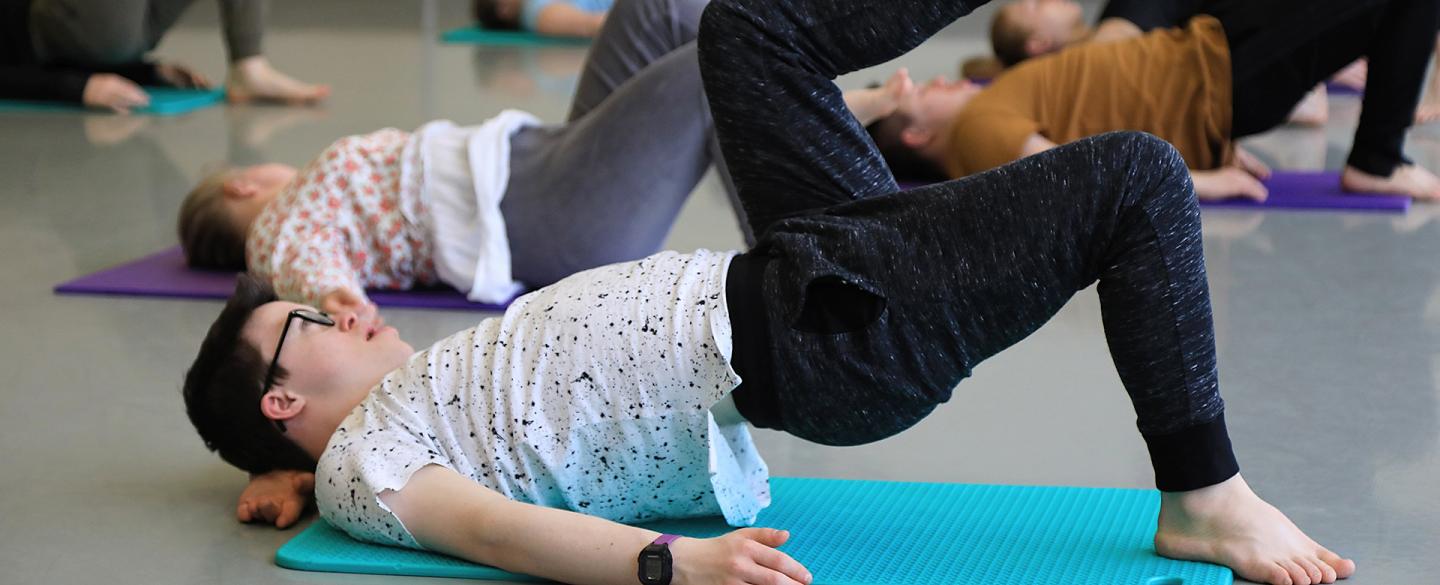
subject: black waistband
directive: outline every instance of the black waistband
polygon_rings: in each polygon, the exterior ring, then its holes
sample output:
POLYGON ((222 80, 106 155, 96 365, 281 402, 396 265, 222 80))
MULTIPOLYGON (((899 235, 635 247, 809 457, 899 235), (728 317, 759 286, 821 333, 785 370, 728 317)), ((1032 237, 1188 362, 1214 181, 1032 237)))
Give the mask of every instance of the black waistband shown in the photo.
POLYGON ((742 384, 732 392, 736 408, 752 425, 761 428, 779 428, 777 395, 772 384, 773 374, 770 337, 762 287, 764 275, 771 257, 751 252, 738 255, 732 260, 727 273, 726 292, 727 306, 732 327, 732 348, 731 366, 742 379, 742 384))

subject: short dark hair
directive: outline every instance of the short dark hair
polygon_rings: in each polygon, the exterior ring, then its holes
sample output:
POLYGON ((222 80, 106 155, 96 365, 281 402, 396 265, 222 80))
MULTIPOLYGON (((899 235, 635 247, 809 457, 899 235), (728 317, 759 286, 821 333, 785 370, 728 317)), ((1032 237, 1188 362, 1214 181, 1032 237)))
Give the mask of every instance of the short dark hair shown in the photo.
POLYGON ((493 30, 520 30, 520 24, 519 19, 505 19, 500 14, 497 0, 473 0, 473 14, 475 19, 483 28, 493 30))
POLYGON ((912 122, 903 114, 897 112, 874 121, 865 128, 897 180, 929 183, 943 181, 950 178, 943 168, 935 162, 925 157, 917 150, 904 143, 900 133, 912 122))
MULTIPOLYGON (((242 337, 242 330, 258 307, 278 299, 273 289, 264 281, 242 273, 231 297, 210 329, 185 377, 183 395, 188 416, 207 447, 228 463, 252 474, 262 474, 276 469, 313 470, 316 462, 295 443, 284 436, 259 408, 268 362, 261 352, 242 337)), ((274 380, 283 381, 289 373, 277 366, 274 380)))
POLYGON ((185 198, 178 214, 177 231, 188 265, 193 268, 228 270, 245 270, 246 233, 234 223, 225 205, 224 198, 225 181, 230 177, 230 169, 223 168, 207 174, 185 198))
POLYGON ((996 57, 1004 67, 1011 67, 1029 58, 1026 45, 1033 31, 1024 26, 1011 16, 1011 8, 1015 4, 1007 4, 997 10, 991 24, 990 35, 992 46, 996 57))

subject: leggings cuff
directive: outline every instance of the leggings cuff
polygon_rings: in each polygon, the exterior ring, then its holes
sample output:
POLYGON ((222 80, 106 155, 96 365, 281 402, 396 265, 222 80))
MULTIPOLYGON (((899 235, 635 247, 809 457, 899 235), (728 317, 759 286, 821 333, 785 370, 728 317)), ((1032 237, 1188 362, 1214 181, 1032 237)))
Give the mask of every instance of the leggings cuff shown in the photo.
POLYGON ((1189 491, 1217 484, 1237 474, 1240 470, 1232 448, 1223 412, 1213 420, 1172 433, 1144 436, 1154 469, 1156 485, 1160 491, 1169 492, 1189 491))

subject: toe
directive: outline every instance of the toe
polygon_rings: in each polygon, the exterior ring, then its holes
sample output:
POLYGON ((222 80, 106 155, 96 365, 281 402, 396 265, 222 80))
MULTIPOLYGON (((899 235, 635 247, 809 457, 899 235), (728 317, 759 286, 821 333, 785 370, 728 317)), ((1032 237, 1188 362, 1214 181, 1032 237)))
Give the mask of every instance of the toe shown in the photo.
POLYGON ((1335 569, 1330 565, 1317 557, 1310 560, 1321 570, 1321 582, 1327 584, 1333 583, 1338 578, 1335 569))
POLYGON ((1308 575, 1302 567, 1298 563, 1293 560, 1286 559, 1280 562, 1281 566, 1285 568, 1291 579, 1294 585, 1311 585, 1308 575))
POLYGON ((1355 563, 1336 554, 1326 549, 1322 548, 1318 556, 1321 561, 1333 569, 1338 579, 1344 579, 1349 577, 1355 572, 1355 563))
POLYGON ((1265 582, 1271 585, 1293 585, 1293 580, 1289 571, 1278 563, 1275 563, 1269 571, 1265 582))
POLYGON ((1323 579, 1323 573, 1319 568, 1318 563, 1314 559, 1306 557, 1300 557, 1296 562, 1305 572, 1309 580, 1312 585, 1321 583, 1323 579))

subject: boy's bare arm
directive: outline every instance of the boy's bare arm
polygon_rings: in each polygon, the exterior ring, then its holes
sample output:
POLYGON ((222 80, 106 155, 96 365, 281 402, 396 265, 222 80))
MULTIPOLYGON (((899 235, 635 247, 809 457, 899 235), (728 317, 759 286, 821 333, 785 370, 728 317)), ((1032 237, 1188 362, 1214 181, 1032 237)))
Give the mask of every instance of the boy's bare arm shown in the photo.
MULTIPOLYGON (((637 556, 659 533, 576 513, 515 502, 446 468, 430 464, 415 473, 403 489, 384 493, 380 497, 422 546, 476 562, 567 583, 605 585, 632 585, 637 582, 637 556)), ((782 531, 754 528, 736 530, 722 537, 707 539, 683 538, 669 545, 674 559, 674 585, 707 585, 725 583, 802 585, 810 583, 810 574, 794 560, 776 549, 789 535, 782 531)))

